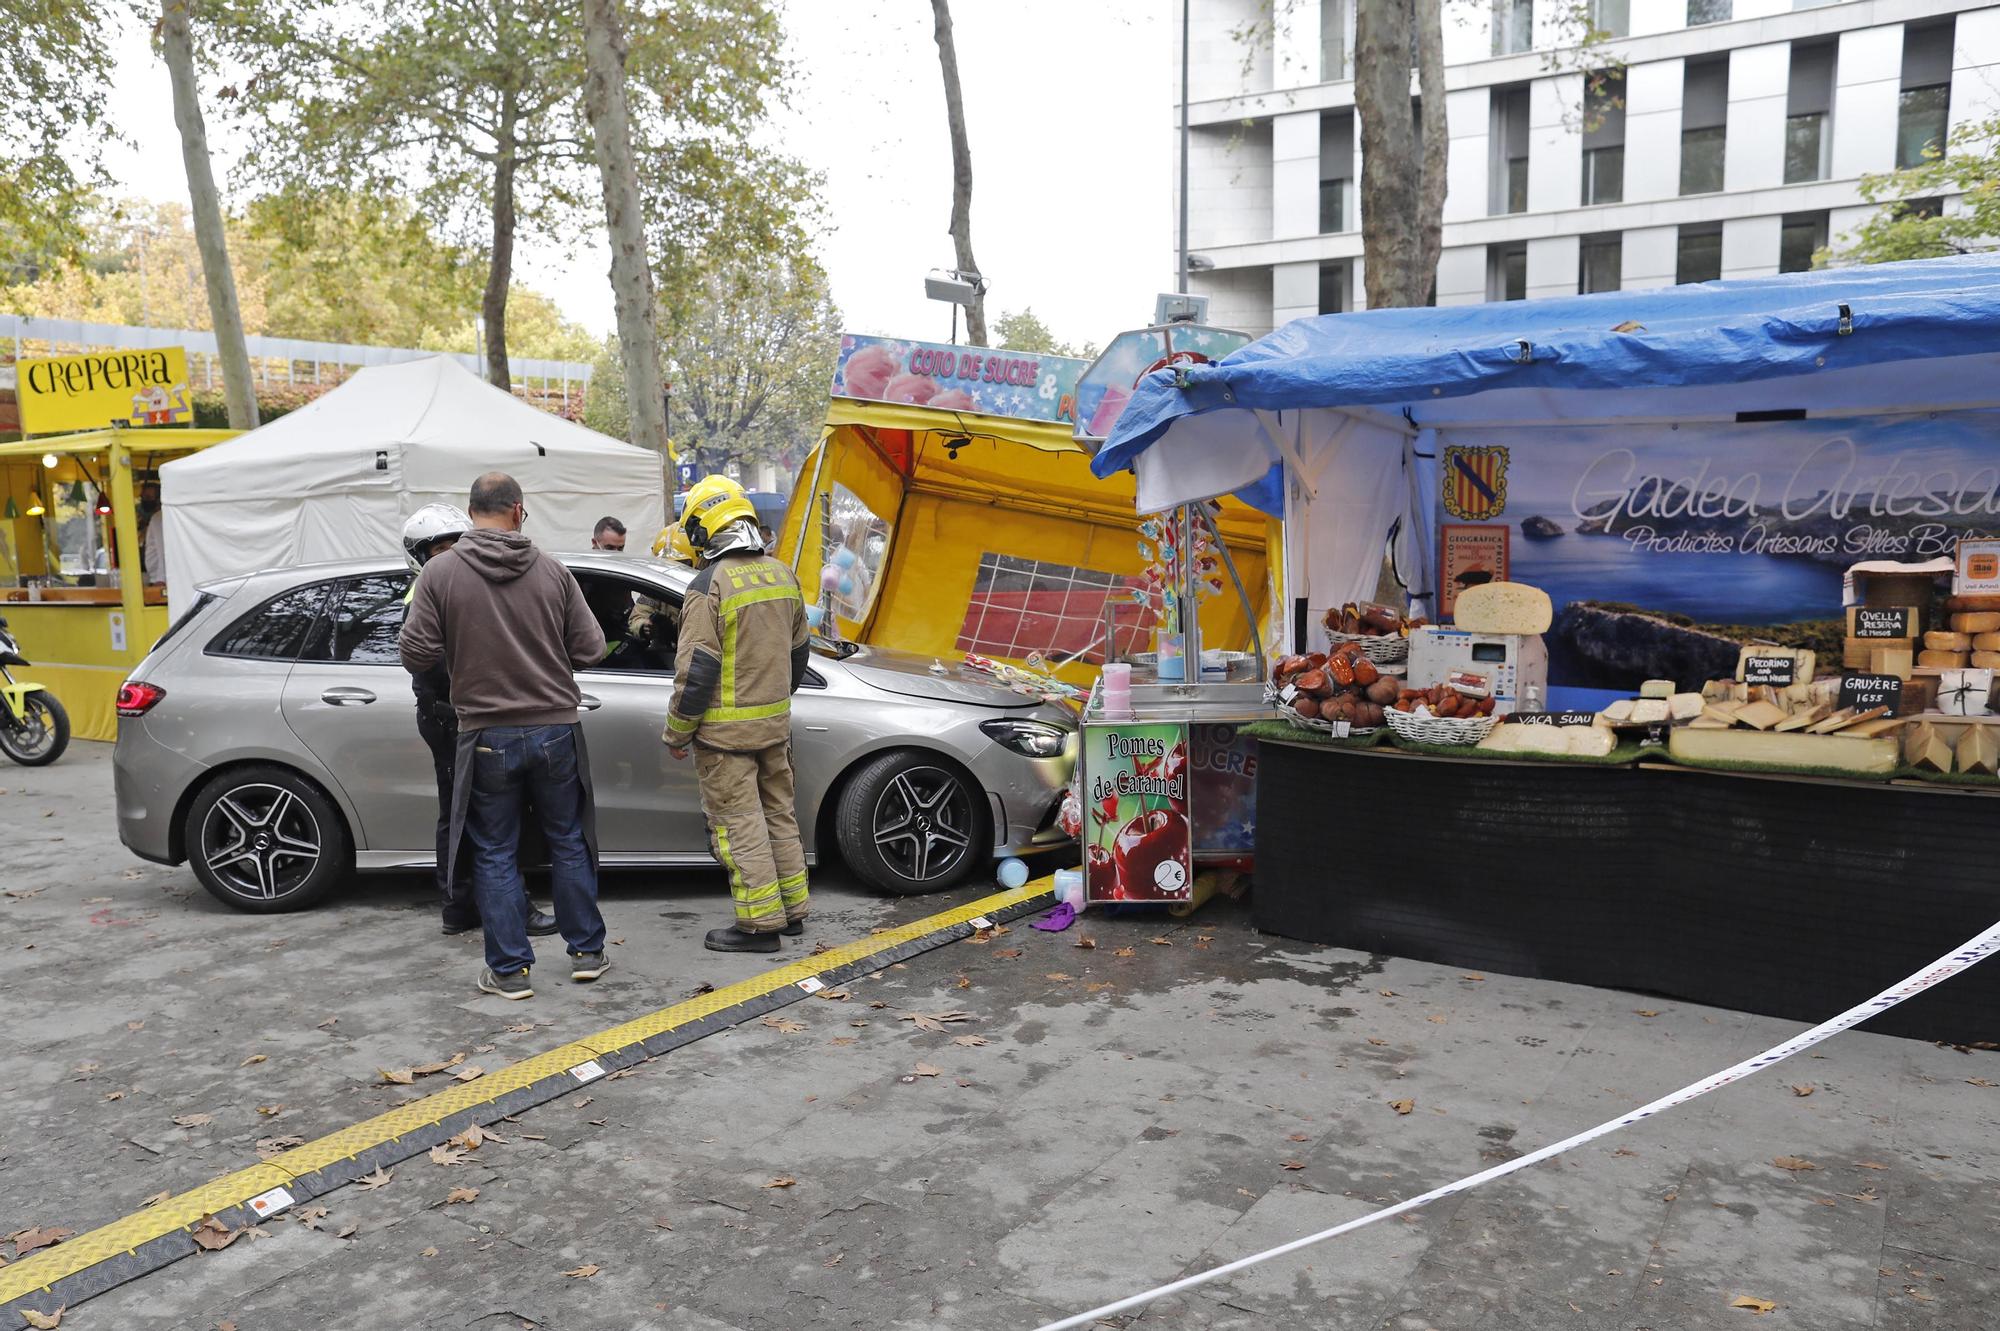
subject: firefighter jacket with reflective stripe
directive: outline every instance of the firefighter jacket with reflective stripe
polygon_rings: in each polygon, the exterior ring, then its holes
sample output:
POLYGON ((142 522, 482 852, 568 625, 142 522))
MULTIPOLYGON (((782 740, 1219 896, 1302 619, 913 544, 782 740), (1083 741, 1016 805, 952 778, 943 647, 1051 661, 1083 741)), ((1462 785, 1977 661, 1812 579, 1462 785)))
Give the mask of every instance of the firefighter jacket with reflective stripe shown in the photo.
POLYGON ((800 588, 789 566, 764 554, 726 555, 697 573, 684 597, 677 650, 675 686, 663 739, 677 748, 694 741, 710 749, 748 752, 788 742, 790 731, 790 697, 804 678, 810 640, 800 588))

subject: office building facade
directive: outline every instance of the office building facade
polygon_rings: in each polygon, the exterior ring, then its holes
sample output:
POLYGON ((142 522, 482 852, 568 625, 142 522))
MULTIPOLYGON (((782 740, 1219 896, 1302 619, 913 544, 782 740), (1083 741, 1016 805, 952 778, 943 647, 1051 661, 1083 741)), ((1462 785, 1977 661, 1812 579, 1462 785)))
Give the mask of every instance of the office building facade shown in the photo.
MULTIPOLYGON (((1796 271, 1877 210, 1859 195, 1860 177, 1914 164, 1958 127, 2000 115, 2000 8, 1938 0, 1588 0, 1590 24, 1613 35, 1579 54, 1583 10, 1556 0, 1444 0, 1444 46, 1450 143, 1438 304, 1551 296, 1796 271)), ((1193 290, 1212 296, 1212 321, 1260 334, 1293 318, 1362 308, 1365 298, 1358 190, 1362 154, 1352 88, 1353 0, 1193 0, 1191 16, 1189 231, 1193 290), (1248 44, 1237 35, 1275 9, 1271 39, 1248 44)), ((1950 195, 1918 206, 1955 209, 1950 195)))

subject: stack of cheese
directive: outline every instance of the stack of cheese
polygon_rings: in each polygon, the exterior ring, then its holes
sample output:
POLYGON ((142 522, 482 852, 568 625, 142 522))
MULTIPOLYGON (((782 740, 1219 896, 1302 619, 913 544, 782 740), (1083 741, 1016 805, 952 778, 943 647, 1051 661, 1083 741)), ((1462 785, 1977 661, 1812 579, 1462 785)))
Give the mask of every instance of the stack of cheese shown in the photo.
POLYGON ((1902 754, 1904 762, 1913 767, 1935 772, 1986 775, 2000 774, 2000 727, 1975 723, 1959 725, 1925 719, 1907 728, 1903 734, 1902 754))
POLYGON ((1692 722, 1702 714, 1703 695, 1697 692, 1678 692, 1672 680, 1649 680, 1642 685, 1638 699, 1616 700, 1598 714, 1599 723, 1609 726, 1643 726, 1667 723, 1692 722))
POLYGON ((1892 772, 1897 764, 1897 745, 1887 734, 1904 722, 1886 707, 1839 709, 1839 678, 1813 679, 1816 657, 1810 650, 1758 646, 1741 649, 1736 680, 1712 681, 1701 691, 1701 713, 1669 736, 1669 753, 1696 760, 1875 773, 1892 772), (1794 684, 1782 686, 1745 683, 1746 664, 1752 658, 1791 657, 1794 684))
POLYGON ((1615 748, 1615 738, 1611 730, 1603 725, 1560 726, 1503 722, 1492 730, 1476 747, 1488 752, 1584 757, 1607 757, 1615 748))
POLYGON ((1963 611, 1951 614, 1949 630, 1934 630, 1923 634, 1923 649, 1916 658, 1919 666, 1947 669, 1979 668, 2000 670, 2000 611, 1963 611))

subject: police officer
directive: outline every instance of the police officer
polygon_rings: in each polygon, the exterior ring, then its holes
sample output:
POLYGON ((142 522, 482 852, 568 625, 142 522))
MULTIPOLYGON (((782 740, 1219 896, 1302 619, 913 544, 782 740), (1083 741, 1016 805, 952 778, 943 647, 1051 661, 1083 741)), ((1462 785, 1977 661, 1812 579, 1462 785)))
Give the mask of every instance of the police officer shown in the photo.
POLYGON ((802 935, 809 904, 807 875, 797 823, 790 746, 790 699, 805 675, 809 637, 801 592, 790 568, 767 555, 753 506, 739 485, 725 477, 709 475, 688 492, 682 525, 699 567, 683 599, 674 689, 663 739, 676 759, 693 752, 714 854, 728 875, 736 916, 731 926, 707 932, 704 946, 716 951, 776 953, 782 934, 802 935))
MULTIPOLYGON (((439 807, 436 835, 436 878, 442 901, 444 935, 455 935, 478 929, 481 923, 472 888, 471 855, 464 851, 456 857, 456 875, 448 868, 458 732, 446 666, 441 662, 411 676, 417 705, 417 728, 433 757, 439 807)), ((434 503, 420 508, 405 524, 401 541, 413 570, 419 569, 433 556, 450 548, 471 526, 466 514, 448 504, 434 503)), ((530 905, 528 933, 543 937, 557 932, 553 915, 530 905)))

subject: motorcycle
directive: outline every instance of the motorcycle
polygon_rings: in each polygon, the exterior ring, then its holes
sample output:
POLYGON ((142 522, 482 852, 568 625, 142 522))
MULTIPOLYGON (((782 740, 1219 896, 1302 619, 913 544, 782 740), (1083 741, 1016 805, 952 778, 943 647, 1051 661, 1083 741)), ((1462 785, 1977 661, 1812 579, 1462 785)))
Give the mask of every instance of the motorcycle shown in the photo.
POLYGON ((70 739, 70 722, 61 702, 42 684, 16 680, 9 667, 31 664, 21 655, 4 617, 0 617, 0 752, 22 766, 43 766, 54 762, 64 751, 70 739))

